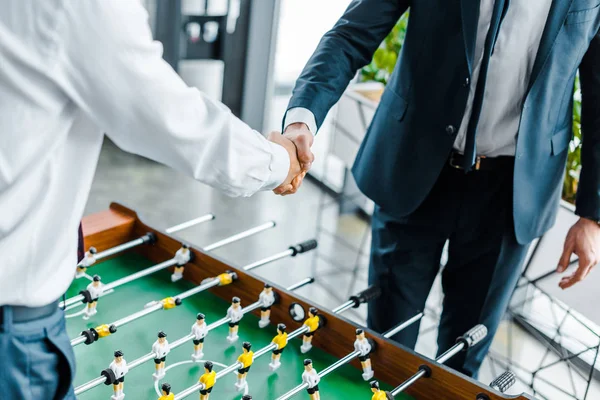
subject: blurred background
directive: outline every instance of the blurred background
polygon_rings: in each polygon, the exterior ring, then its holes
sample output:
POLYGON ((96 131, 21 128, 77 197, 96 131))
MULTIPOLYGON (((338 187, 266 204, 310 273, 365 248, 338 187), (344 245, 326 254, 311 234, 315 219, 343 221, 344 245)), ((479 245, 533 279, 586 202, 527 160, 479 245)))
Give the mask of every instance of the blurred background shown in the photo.
MULTIPOLYGON (((334 308, 355 292, 367 287, 371 202, 357 190, 349 171, 384 86, 401 50, 408 16, 406 14, 382 44, 372 63, 357 73, 355 81, 330 113, 315 140, 316 163, 297 195, 282 198, 266 192, 247 199, 231 199, 164 166, 122 151, 106 138, 85 214, 105 210, 112 201, 121 202, 135 209, 149 225, 164 228, 210 212, 216 215, 216 219, 177 234, 183 239, 200 246, 270 220, 278 222, 276 228, 216 251, 217 255, 237 265, 243 265, 271 254, 299 241, 315 238, 320 242, 316 253, 271 264, 256 271, 283 285, 289 285, 307 276, 315 276, 316 283, 301 289, 299 294, 309 297, 323 307, 334 308)), ((239 117, 261 133, 279 129, 296 79, 324 33, 334 25, 350 0, 143 0, 155 38, 163 43, 164 57, 188 84, 223 102, 239 117)), ((557 285, 560 277, 553 274, 567 230, 576 220, 572 207, 580 170, 580 95, 575 87, 574 130, 563 193, 564 199, 556 226, 535 245, 508 312, 482 370, 480 380, 487 384, 507 368, 517 374, 518 382, 508 393, 528 392, 542 399, 600 399, 600 386, 596 380, 600 339, 600 312, 596 306, 600 276, 596 271, 574 289, 562 292, 557 285)), ((430 295, 416 351, 428 357, 435 357, 437 324, 443 296, 438 281, 430 295)), ((367 312, 361 308, 346 315, 364 325, 367 312)))

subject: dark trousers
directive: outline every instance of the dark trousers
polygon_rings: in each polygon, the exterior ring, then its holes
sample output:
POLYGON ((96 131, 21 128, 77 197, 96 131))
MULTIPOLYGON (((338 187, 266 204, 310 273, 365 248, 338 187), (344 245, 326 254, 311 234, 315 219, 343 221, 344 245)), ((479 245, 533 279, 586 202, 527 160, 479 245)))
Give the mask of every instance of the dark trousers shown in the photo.
MULTIPOLYGON (((468 174, 447 165, 424 202, 412 213, 405 217, 395 217, 376 207, 372 225, 373 232, 369 282, 382 286, 383 296, 369 304, 368 326, 382 333, 422 310, 440 266, 440 258, 445 242, 449 239, 449 260, 442 272, 442 284, 444 293, 443 308, 438 337, 438 355, 450 348, 459 336, 478 323, 485 324, 489 332, 485 340, 473 348, 454 357, 446 364, 466 374, 475 377, 487 352, 516 285, 529 245, 519 245, 515 239, 512 214, 513 174, 512 168, 492 171, 473 171, 468 174)), ((420 325, 414 324, 392 338, 410 348, 414 348, 420 325)), ((412 190, 408 186, 389 190, 412 190)))

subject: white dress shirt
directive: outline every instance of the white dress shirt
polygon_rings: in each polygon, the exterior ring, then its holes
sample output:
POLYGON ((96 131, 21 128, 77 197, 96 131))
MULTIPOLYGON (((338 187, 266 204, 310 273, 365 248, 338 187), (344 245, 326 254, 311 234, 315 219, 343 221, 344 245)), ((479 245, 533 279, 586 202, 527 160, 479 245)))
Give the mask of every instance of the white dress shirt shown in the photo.
MULTIPOLYGON (((503 20, 489 65, 482 109, 478 125, 476 140, 477 155, 492 157, 505 155, 514 156, 516 149, 516 142, 522 107, 529 81, 530 76, 549 13, 552 0, 514 0, 509 3, 508 10, 503 20)), ((470 79, 470 91, 464 115, 453 147, 460 152, 464 151, 468 122, 471 117, 473 101, 480 70, 487 33, 490 25, 495 0, 481 0, 472 75, 470 79)), ((305 123, 313 134, 317 130, 314 114, 305 108, 296 107, 288 110, 284 123, 284 127, 297 122, 305 123)))
POLYGON ((162 45, 152 40, 147 13, 138 0, 93 0, 77 1, 55 0, 20 0, 0 2, 0 304, 41 306, 57 299, 65 292, 73 277, 76 264, 77 228, 85 206, 105 132, 119 147, 168 165, 232 196, 248 196, 260 190, 274 189, 286 178, 289 168, 289 157, 284 148, 268 141, 237 118, 222 104, 207 98, 195 88, 189 88, 162 58, 162 45))

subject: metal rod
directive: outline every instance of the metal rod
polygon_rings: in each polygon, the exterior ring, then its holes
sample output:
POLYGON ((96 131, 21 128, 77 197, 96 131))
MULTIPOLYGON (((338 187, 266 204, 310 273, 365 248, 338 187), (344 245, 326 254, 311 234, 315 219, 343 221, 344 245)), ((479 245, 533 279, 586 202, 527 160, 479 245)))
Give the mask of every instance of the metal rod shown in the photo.
POLYGON ((335 313, 337 313, 343 312, 349 309, 354 307, 356 303, 354 301, 350 300, 346 302, 332 310, 334 314, 335 313))
MULTIPOLYGON (((326 368, 318 373, 318 376, 322 378, 334 371, 338 368, 348 363, 361 354, 360 351, 354 351, 326 368)), ((419 313, 413 317, 394 328, 383 335, 386 339, 387 338, 407 327, 419 320, 423 317, 423 313, 419 313)), ((308 387, 307 383, 303 383, 278 398, 277 400, 284 400, 292 397, 308 387)), ((352 307, 341 307, 348 303, 345 303, 341 306, 336 308, 335 310, 339 309, 343 311, 352 307)), ((356 303, 351 302, 353 306, 356 303)), ((337 313, 339 312, 333 311, 337 313)))
MULTIPOLYGON (((99 377, 80 386, 75 389, 75 394, 78 395, 104 383, 106 378, 102 377, 99 377)), ((146 362, 155 358, 155 353, 151 352, 129 363, 128 366, 130 370, 146 362)), ((169 348, 172 350, 195 338, 193 334, 189 334, 169 344, 169 348)), ((207 326, 207 331, 209 332, 231 321, 230 317, 225 317, 207 326)), ((256 302, 242 309, 242 312, 245 314, 261 307, 262 303, 260 302, 256 302)), ((307 283, 300 285, 302 283, 313 278, 307 278, 287 288, 287 290, 294 290, 294 287, 303 286, 307 283)), ((82 341, 86 341, 84 337, 82 341)), ((257 356, 255 352, 255 359, 257 356)))
POLYGON ((193 295, 219 285, 220 284, 220 280, 217 276, 211 280, 205 283, 193 288, 186 291, 174 297, 182 300, 193 295))
POLYGON ((421 370, 415 374, 410 378, 394 389, 390 392, 393 397, 397 396, 398 394, 402 392, 407 388, 412 385, 416 382, 421 378, 426 375, 426 371, 425 370, 421 370))
POLYGON ((204 251, 211 251, 218 248, 231 243, 253 235, 268 229, 275 227, 276 224, 273 220, 268 222, 261 225, 247 230, 212 244, 208 246, 204 247, 204 251))
MULTIPOLYGON (((332 364, 317 374, 321 379, 338 368, 348 363, 353 359, 359 355, 360 355, 360 351, 354 351, 343 358, 332 364)), ((277 398, 277 400, 285 400, 290 398, 299 393, 308 387, 308 383, 304 383, 297 386, 285 394, 277 398)))
POLYGON ((97 386, 105 383, 106 379, 103 375, 99 377, 94 379, 76 388, 75 389, 75 395, 78 395, 91 389, 97 386))
MULTIPOLYGON (((103 286, 103 293, 99 296, 101 297, 108 291, 137 279, 141 278, 169 267, 177 264, 177 261, 173 258, 148 268, 144 269, 132 274, 107 284, 103 286)), ((77 295, 68 299, 64 302, 59 302, 59 307, 67 307, 78 302, 82 301, 84 297, 81 295, 77 295)))
POLYGON ((86 339, 84 336, 78 336, 70 341, 71 346, 73 346, 73 347, 83 343, 87 340, 86 339))
POLYGON ((173 226, 166 229, 165 232, 169 234, 186 229, 199 224, 206 222, 211 221, 215 219, 214 215, 210 213, 202 216, 173 226))
POLYGON ((292 249, 288 249, 288 250, 278 253, 264 259, 260 260, 248 265, 243 268, 246 271, 248 271, 269 263, 283 258, 293 255, 293 251, 292 249))
POLYGON ((422 318, 423 318, 424 314, 425 313, 421 312, 394 328, 390 330, 383 334, 384 338, 389 338, 393 336, 397 333, 403 330, 407 327, 411 325, 422 318))
POLYGON ((95 256, 96 261, 97 261, 115 254, 129 249, 145 243, 148 239, 143 239, 147 236, 144 236, 126 243, 124 243, 98 253, 95 256))
MULTIPOLYGON (((410 378, 394 389, 390 393, 394 397, 405 390, 428 373, 424 370, 420 370, 410 378)), ((465 346, 464 342, 459 342, 434 360, 442 365, 449 359, 461 351, 465 346)))
MULTIPOLYGON (((137 272, 105 285, 102 290, 106 291, 112 289, 161 270, 177 264, 177 261, 173 258, 157 265, 137 272)), ((204 251, 210 251, 234 242, 253 235, 276 225, 272 220, 271 222, 255 227, 224 239, 204 247, 204 251)), ((59 307, 63 308, 83 300, 83 295, 77 295, 64 301, 59 303, 59 307)), ((141 238, 137 240, 142 240, 141 238)))
POLYGON ((293 291, 305 286, 314 282, 316 280, 312 277, 308 277, 301 281, 300 281, 293 285, 287 288, 287 290, 293 291))

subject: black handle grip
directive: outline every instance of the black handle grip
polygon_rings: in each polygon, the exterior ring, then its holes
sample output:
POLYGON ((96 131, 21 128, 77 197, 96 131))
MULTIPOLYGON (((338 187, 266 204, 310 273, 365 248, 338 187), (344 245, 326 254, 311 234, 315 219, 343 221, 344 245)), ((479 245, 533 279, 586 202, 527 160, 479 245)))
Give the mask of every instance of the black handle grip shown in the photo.
POLYGON ((113 371, 109 368, 108 368, 104 370, 103 370, 100 375, 105 378, 105 380, 104 384, 108 386, 109 385, 114 384, 116 381, 116 376, 113 371))
POLYGON ((290 246, 289 250, 292 250, 292 257, 305 252, 310 251, 318 247, 318 242, 314 239, 312 239, 298 244, 294 246, 290 246))
POLYGON ((381 290, 379 286, 373 285, 356 295, 350 297, 350 301, 354 301, 354 308, 358 308, 362 304, 366 303, 377 298, 381 295, 381 290))
POLYGON ((142 236, 142 239, 144 243, 153 244, 155 243, 157 239, 156 235, 152 232, 149 232, 142 236))

